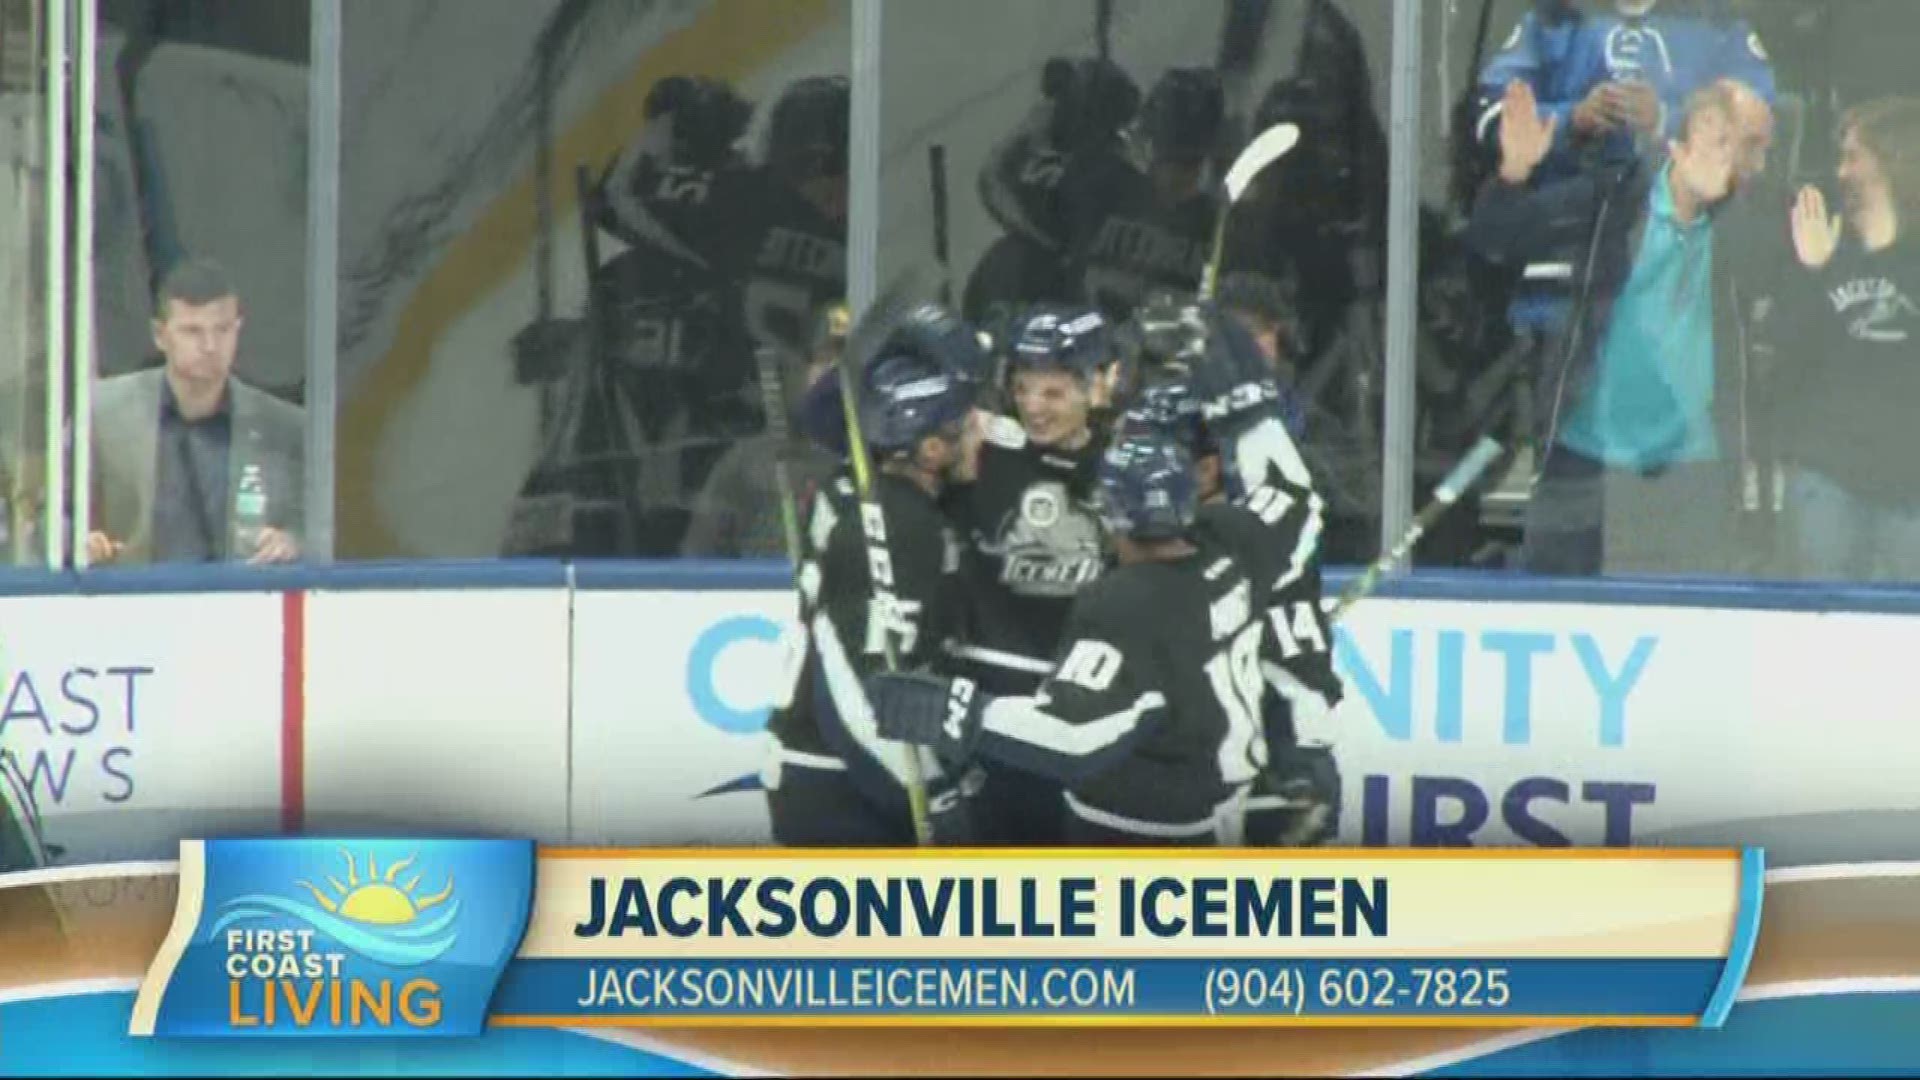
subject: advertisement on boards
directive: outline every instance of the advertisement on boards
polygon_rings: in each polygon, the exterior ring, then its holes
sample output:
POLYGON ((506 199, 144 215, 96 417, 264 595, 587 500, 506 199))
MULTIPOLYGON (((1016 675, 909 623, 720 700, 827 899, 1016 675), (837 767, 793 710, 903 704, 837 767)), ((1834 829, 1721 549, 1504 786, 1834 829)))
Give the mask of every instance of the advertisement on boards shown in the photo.
POLYGON ((1339 751, 1346 786, 1343 835, 1351 843, 1425 846, 1625 845, 1767 843, 1772 856, 1798 861, 1842 856, 1862 828, 1891 827, 1896 815, 1920 813, 1920 792, 1882 760, 1912 754, 1919 737, 1882 695, 1855 691, 1885 680, 1887 660, 1904 652, 1917 626, 1912 618, 1861 614, 1486 602, 1372 601, 1357 608, 1338 636, 1339 666, 1349 690, 1339 751))
POLYGON ((792 593, 765 591, 666 591, 626 592, 582 590, 574 598, 572 822, 575 842, 585 844, 764 844, 771 838, 760 773, 768 750, 764 727, 785 654, 782 634, 795 618, 792 593))
POLYGON ((74 597, 12 597, 0 599, 0 761, 29 789, 46 838, 62 863, 173 857, 179 836, 217 832, 255 833, 277 831, 281 810, 282 616, 277 593, 74 597))
MULTIPOLYGON (((1348 687, 1337 748, 1344 776, 1343 843, 1404 846, 1591 846, 1743 842, 1771 822, 1845 820, 1920 812, 1920 791, 1875 762, 1920 740, 1889 708, 1833 711, 1835 687, 1865 686, 1913 633, 1913 619, 1887 616, 1570 604, 1374 600, 1358 607, 1337 633, 1337 664, 1348 687)), ((766 819, 758 788, 765 714, 781 665, 780 631, 791 611, 791 597, 773 592, 631 593, 581 593, 576 602, 573 806, 577 840, 599 843, 745 843, 766 841, 766 819)), ((1816 850, 1835 839, 1830 830, 1801 837, 1816 850)))

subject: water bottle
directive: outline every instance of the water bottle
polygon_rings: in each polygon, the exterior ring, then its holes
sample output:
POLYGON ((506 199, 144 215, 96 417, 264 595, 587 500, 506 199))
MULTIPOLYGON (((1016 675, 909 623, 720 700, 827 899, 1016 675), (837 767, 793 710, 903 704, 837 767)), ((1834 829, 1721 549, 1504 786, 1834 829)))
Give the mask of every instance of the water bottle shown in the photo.
POLYGON ((242 561, 251 558, 258 548, 263 530, 267 528, 268 494, 261 468, 253 463, 243 467, 236 495, 233 515, 234 543, 234 556, 242 561))

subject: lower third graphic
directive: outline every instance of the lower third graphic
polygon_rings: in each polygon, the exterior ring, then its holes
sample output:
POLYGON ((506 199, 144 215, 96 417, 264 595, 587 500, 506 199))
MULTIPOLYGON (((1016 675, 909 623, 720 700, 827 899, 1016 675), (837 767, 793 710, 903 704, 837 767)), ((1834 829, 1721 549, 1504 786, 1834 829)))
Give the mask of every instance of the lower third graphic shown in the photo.
POLYGON ((530 908, 534 857, 532 842, 480 840, 335 840, 305 838, 183 841, 179 901, 174 923, 135 1001, 133 1035, 224 1036, 479 1035, 499 976, 519 944, 530 908))

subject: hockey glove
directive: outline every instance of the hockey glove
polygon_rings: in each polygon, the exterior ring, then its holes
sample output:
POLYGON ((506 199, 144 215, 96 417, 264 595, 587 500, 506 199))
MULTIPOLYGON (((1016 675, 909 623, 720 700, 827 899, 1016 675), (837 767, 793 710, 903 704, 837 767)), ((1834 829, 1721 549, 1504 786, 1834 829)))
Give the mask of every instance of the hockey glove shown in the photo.
POLYGON ((932 847, 967 847, 978 843, 979 835, 973 818, 972 801, 978 794, 984 782, 984 775, 977 767, 941 776, 929 782, 928 800, 929 820, 932 836, 932 847))
POLYGON ((1341 810, 1341 777, 1330 747, 1320 744, 1307 744, 1287 748, 1256 780, 1248 802, 1246 817, 1246 840, 1252 846, 1297 847, 1322 846, 1333 841, 1337 835, 1341 810))
POLYGON ((989 699, 970 679, 938 677, 922 673, 881 673, 867 679, 865 687, 881 738, 932 748, 943 763, 955 769, 969 761, 982 727, 985 706, 989 699))

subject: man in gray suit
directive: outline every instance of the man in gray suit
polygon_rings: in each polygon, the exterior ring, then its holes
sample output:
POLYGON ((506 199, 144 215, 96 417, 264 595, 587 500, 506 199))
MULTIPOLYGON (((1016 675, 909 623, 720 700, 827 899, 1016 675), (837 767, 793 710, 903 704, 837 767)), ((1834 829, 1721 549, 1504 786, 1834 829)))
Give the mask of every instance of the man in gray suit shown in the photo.
POLYGON ((96 563, 165 563, 243 561, 256 564, 295 562, 301 555, 304 410, 241 383, 232 373, 244 319, 237 290, 223 268, 207 260, 188 260, 169 272, 157 296, 153 335, 165 366, 102 380, 94 390, 93 530, 88 537, 89 558, 96 563))

